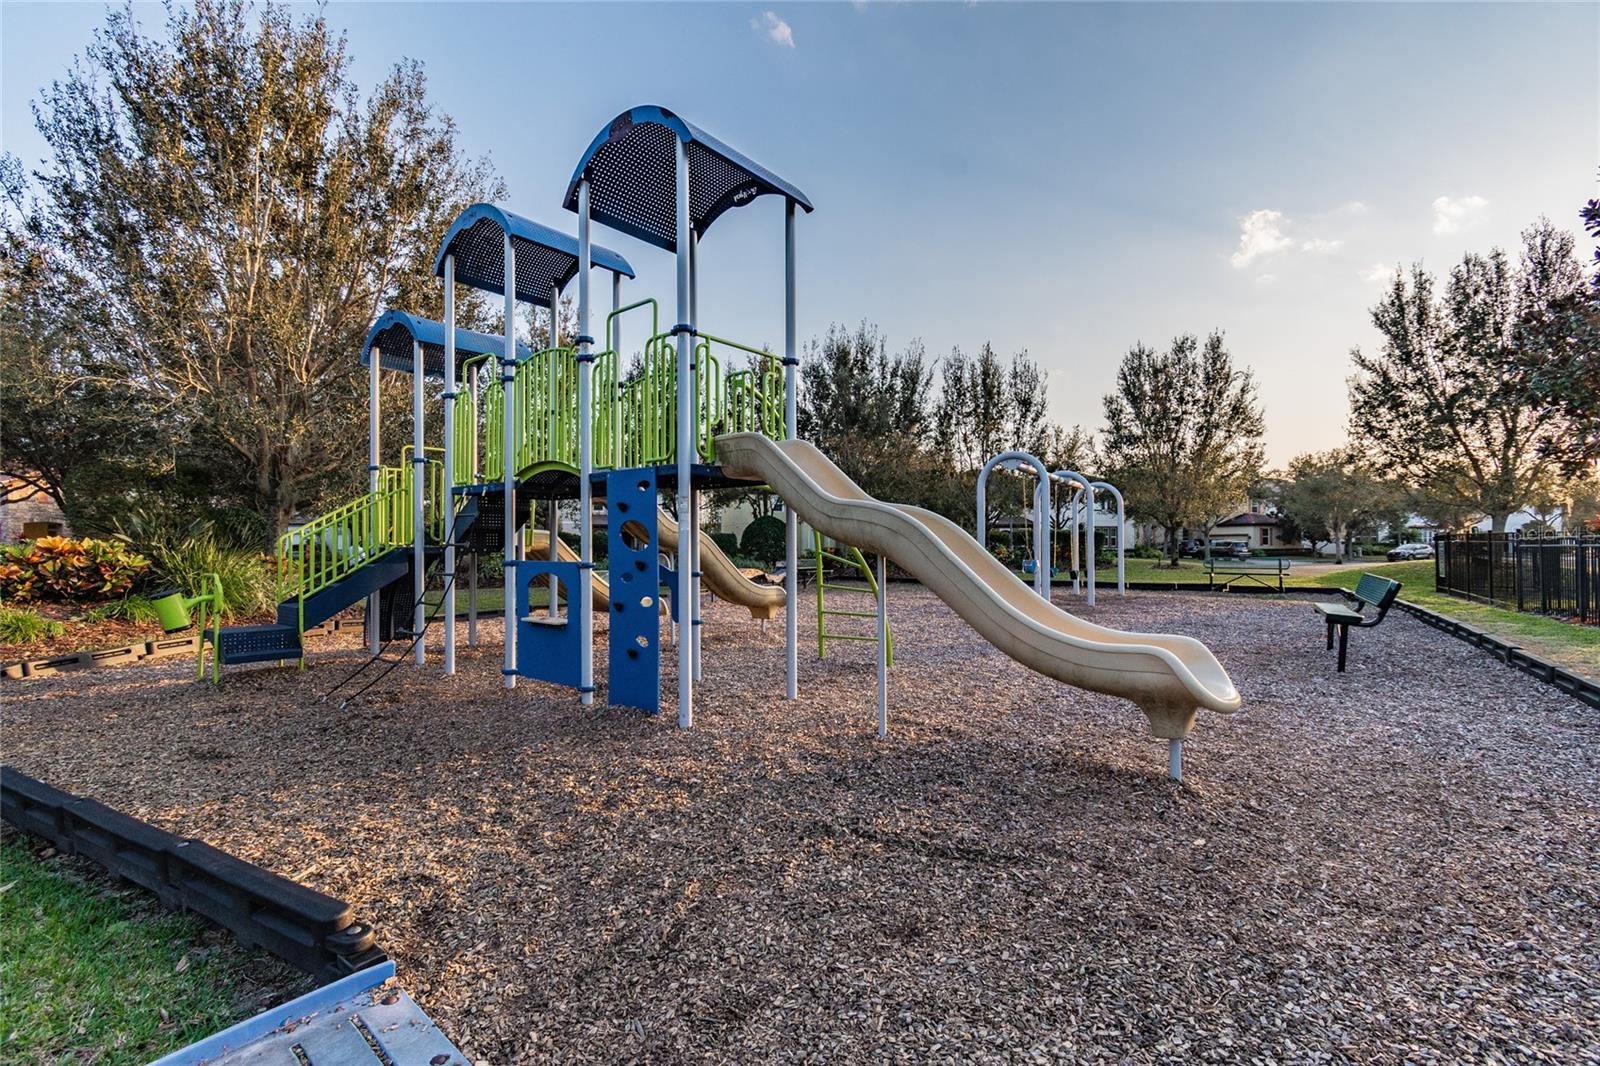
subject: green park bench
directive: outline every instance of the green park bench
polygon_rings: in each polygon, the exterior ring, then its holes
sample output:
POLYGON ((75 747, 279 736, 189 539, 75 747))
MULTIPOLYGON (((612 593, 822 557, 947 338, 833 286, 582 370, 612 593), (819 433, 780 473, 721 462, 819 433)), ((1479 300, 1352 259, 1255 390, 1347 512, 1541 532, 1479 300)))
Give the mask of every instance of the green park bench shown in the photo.
POLYGON ((1269 588, 1273 587, 1270 578, 1275 576, 1277 591, 1284 592, 1284 575, 1290 570, 1290 560, 1283 558, 1252 560, 1210 558, 1205 562, 1209 589, 1227 588, 1237 581, 1252 581, 1269 588), (1224 579, 1219 583, 1218 578, 1224 579))
POLYGON ((1374 609, 1374 614, 1364 615, 1360 608, 1352 608, 1340 603, 1317 602, 1314 607, 1323 616, 1327 629, 1327 648, 1333 649, 1335 627, 1339 629, 1338 650, 1338 672, 1345 671, 1348 634, 1350 627, 1369 628, 1380 624, 1397 597, 1401 583, 1372 574, 1362 574, 1353 595, 1359 604, 1374 609))

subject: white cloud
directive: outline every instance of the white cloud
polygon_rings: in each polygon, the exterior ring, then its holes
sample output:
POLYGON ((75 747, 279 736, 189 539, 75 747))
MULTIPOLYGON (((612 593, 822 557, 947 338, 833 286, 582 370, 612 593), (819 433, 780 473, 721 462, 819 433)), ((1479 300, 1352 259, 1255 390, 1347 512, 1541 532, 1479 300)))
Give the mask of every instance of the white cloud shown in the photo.
POLYGON ((1475 195, 1459 198, 1440 196, 1432 202, 1433 216, 1433 233, 1441 235, 1452 233, 1469 224, 1488 206, 1488 199, 1475 195))
POLYGON ((1294 238, 1284 232, 1292 227, 1292 221, 1281 212, 1270 208, 1253 211, 1240 219, 1240 237, 1238 250, 1231 256, 1231 264, 1238 269, 1243 269, 1258 259, 1289 251, 1318 255, 1332 254, 1343 246, 1343 240, 1320 238, 1294 238))
POLYGON ((750 23, 752 29, 777 44, 793 49, 795 45, 791 26, 773 11, 767 10, 760 17, 752 19, 750 23))
POLYGON ((1232 266, 1242 269, 1258 258, 1285 250, 1293 245, 1293 241, 1283 235, 1282 229, 1286 222, 1284 215, 1276 210, 1264 209, 1251 212, 1240 220, 1241 231, 1239 249, 1231 257, 1232 266))
POLYGON ((1373 264, 1361 273, 1361 278, 1370 283, 1380 283, 1385 282, 1393 275, 1393 269, 1391 265, 1379 262, 1373 264))
POLYGON ((1361 200, 1353 200, 1345 203, 1338 209, 1341 213, 1353 215, 1365 214, 1370 210, 1369 206, 1361 200))
POLYGON ((1268 273, 1257 276, 1255 281, 1258 286, 1269 286, 1275 284, 1278 279, 1277 275, 1272 273, 1268 273))

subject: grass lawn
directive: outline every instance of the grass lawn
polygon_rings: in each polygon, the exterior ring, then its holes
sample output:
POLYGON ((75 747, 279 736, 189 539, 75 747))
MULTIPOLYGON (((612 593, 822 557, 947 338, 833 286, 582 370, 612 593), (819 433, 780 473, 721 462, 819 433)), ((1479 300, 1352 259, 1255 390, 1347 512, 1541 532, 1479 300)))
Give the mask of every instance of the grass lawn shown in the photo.
MULTIPOLYGON (((1322 573, 1297 573, 1295 568, 1308 562, 1295 558, 1285 580, 1285 587, 1353 590, 1363 573, 1372 572, 1402 582, 1401 598, 1481 629, 1497 637, 1510 640, 1534 654, 1589 677, 1600 678, 1600 627, 1583 626, 1548 616, 1519 612, 1469 601, 1437 592, 1433 560, 1422 560, 1391 563, 1383 560, 1355 561, 1322 573)), ((1174 582, 1205 587, 1207 578, 1202 560, 1182 560, 1177 569, 1158 565, 1159 560, 1127 559, 1124 565, 1128 581, 1174 582)), ((1096 575, 1101 582, 1115 579, 1114 565, 1096 575)), ((1070 579, 1056 577, 1055 584, 1059 586, 1070 579)))
POLYGON ((118 888, 83 861, 46 856, 32 839, 9 833, 0 844, 0 1060, 12 1063, 145 1063, 309 989, 312 981, 270 958, 239 948, 230 937, 195 918, 166 911, 141 890, 118 888))

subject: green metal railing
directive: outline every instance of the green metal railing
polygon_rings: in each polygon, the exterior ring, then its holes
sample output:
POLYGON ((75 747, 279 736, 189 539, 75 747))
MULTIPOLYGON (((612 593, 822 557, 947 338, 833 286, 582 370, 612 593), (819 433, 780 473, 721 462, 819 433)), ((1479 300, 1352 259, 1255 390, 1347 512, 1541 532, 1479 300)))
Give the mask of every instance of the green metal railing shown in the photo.
MULTIPOLYGON (((414 516, 411 446, 403 449, 403 466, 379 468, 377 488, 280 536, 277 546, 277 598, 280 603, 296 600, 303 604, 305 599, 326 588, 389 551, 413 544, 414 516)), ((424 531, 436 543, 443 540, 446 515, 442 461, 430 458, 424 466, 424 531)))
MULTIPOLYGON (((826 607, 826 591, 869 592, 876 604, 879 593, 879 587, 872 569, 858 548, 850 547, 843 549, 848 554, 841 554, 825 549, 821 533, 814 531, 814 564, 816 576, 818 659, 825 657, 826 641, 831 640, 877 642, 876 634, 868 635, 828 632, 826 626, 827 617, 877 619, 877 611, 857 611, 826 607), (827 577, 827 566, 831 563, 859 570, 867 585, 864 591, 860 586, 830 582, 827 577)), ((888 665, 893 666, 893 643, 892 628, 886 628, 886 655, 888 665)))
MULTIPOLYGON (((651 327, 636 365, 625 369, 618 351, 595 352, 593 379, 593 466, 597 470, 668 464, 676 459, 677 337, 660 331, 658 304, 648 298, 609 313, 604 334, 610 338, 618 316, 650 308, 651 327)), ((726 432, 758 432, 779 440, 785 433, 782 364, 773 353, 702 332, 695 339, 697 410, 694 447, 696 461, 715 462, 715 437, 726 432), (751 357, 749 367, 724 374, 724 354, 735 352, 751 357)), ((578 366, 573 349, 564 347, 538 352, 518 363, 511 382, 519 417, 513 468, 520 474, 547 464, 578 467, 578 366)), ((482 394, 481 407, 464 387, 458 397, 454 436, 453 484, 503 481, 504 430, 501 389, 496 381, 482 394)), ((463 364, 464 377, 479 370, 486 356, 463 364)))

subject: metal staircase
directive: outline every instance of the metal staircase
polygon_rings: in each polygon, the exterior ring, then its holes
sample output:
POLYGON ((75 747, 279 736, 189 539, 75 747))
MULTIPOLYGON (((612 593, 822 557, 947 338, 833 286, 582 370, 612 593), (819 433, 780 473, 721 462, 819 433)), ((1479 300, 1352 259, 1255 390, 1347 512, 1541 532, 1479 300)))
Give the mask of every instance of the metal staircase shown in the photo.
MULTIPOLYGON (((410 465, 379 470, 378 488, 285 534, 278 542, 278 606, 274 623, 223 627, 219 635, 220 660, 225 665, 304 659, 303 633, 377 593, 390 600, 399 595, 411 607, 414 513, 410 465)), ((444 517, 438 503, 443 497, 442 467, 431 459, 425 466, 424 529, 430 560, 442 554, 444 517)), ((459 544, 470 532, 480 511, 477 499, 465 496, 456 506, 450 536, 459 544)))

